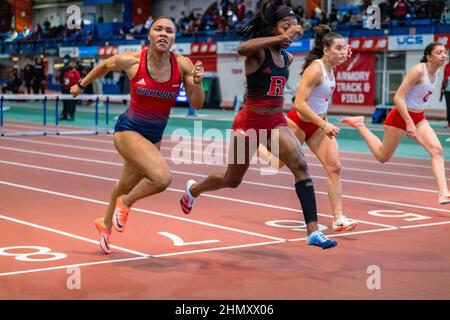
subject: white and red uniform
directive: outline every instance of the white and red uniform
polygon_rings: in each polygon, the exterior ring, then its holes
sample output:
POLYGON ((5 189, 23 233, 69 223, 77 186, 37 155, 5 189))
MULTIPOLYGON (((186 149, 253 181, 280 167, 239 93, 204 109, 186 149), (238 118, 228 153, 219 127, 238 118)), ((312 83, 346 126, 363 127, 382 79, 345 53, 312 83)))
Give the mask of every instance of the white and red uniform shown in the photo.
MULTIPOLYGON (((314 88, 309 97, 307 101, 308 104, 315 113, 319 115, 327 113, 331 98, 335 88, 336 88, 336 82, 333 71, 332 69, 331 74, 327 74, 322 59, 316 60, 320 63, 322 71, 323 76, 323 80, 321 84, 314 88)), ((319 127, 313 123, 305 121, 300 118, 296 109, 294 108, 288 113, 287 117, 295 123, 305 134, 305 141, 309 139, 317 130, 319 127)))
MULTIPOLYGON (((435 90, 437 87, 437 73, 436 75, 436 79, 432 84, 429 78, 428 70, 426 64, 427 63, 422 63, 424 70, 424 74, 421 83, 416 85, 406 93, 405 97, 405 101, 406 105, 409 110, 414 110, 414 112, 408 111, 415 125, 421 121, 425 120, 425 109, 428 105, 428 101, 430 96, 435 90)), ((406 131, 406 123, 395 106, 390 112, 385 120, 384 124, 402 129, 406 131)))

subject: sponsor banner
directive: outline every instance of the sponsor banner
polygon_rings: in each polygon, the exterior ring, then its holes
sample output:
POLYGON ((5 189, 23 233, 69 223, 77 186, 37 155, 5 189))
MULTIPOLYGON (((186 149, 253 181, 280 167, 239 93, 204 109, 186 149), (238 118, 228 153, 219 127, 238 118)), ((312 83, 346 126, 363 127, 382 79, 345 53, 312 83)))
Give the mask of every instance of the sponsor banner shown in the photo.
POLYGON ((69 55, 72 58, 78 58, 79 56, 79 48, 77 47, 60 47, 59 50, 59 57, 63 58, 65 55, 69 55))
POLYGON ((204 70, 208 72, 217 72, 217 53, 218 47, 216 43, 212 42, 206 43, 191 43, 191 52, 190 57, 194 64, 199 59, 203 64, 204 70))
POLYGON ((314 42, 313 38, 311 42, 311 39, 302 39, 294 41, 293 41, 291 45, 287 48, 287 51, 291 53, 306 52, 310 51, 310 48, 312 48, 314 42))
POLYGON ((119 53, 118 46, 99 46, 98 49, 98 56, 101 58, 107 58, 111 56, 115 55, 119 53))
POLYGON ((437 42, 442 43, 446 48, 450 48, 450 34, 435 34, 434 37, 434 41, 437 42))
POLYGON ((422 34, 418 35, 408 35, 388 36, 388 51, 397 51, 418 50, 422 50, 430 43, 434 41, 434 34, 422 34))
POLYGON ((43 54, 46 56, 58 56, 58 48, 56 47, 45 47, 43 50, 43 54))
POLYGON ((191 44, 189 43, 175 43, 172 47, 171 51, 183 55, 190 55, 191 53, 191 44))
POLYGON ((239 46, 240 42, 241 41, 227 41, 225 42, 217 42, 217 53, 220 54, 237 54, 236 48, 239 46))
POLYGON ((96 46, 82 46, 84 47, 79 47, 79 57, 96 57, 98 54, 98 47, 96 46))
POLYGON ((388 41, 387 36, 383 36, 379 37, 363 37, 349 38, 349 43, 352 48, 352 50, 357 52, 360 51, 386 51, 388 47, 388 41))
POLYGON ((213 42, 209 43, 192 43, 191 46, 191 55, 216 55, 217 53, 217 44, 213 42))
POLYGON ((119 45, 118 48, 118 53, 131 52, 136 52, 141 50, 142 46, 140 45, 119 45))
POLYGON ((350 59, 335 69, 336 87, 333 96, 333 104, 374 106, 375 80, 375 53, 354 53, 350 59))

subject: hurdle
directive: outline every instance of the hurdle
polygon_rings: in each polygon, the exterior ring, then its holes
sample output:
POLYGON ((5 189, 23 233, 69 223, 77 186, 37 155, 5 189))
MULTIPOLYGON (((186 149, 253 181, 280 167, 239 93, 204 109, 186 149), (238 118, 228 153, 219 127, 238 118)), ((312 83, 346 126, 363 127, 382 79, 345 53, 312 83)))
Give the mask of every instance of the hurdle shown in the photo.
POLYGON ((130 100, 130 95, 89 95, 83 94, 75 98, 69 94, 0 94, 0 136, 36 136, 52 134, 61 135, 97 134, 102 133, 112 133, 109 128, 109 115, 110 107, 109 105, 111 101, 119 101, 130 100), (36 100, 42 100, 42 130, 34 131, 5 132, 4 128, 5 124, 5 112, 4 101, 11 100, 25 100, 27 101, 36 100), (83 100, 81 101, 91 100, 95 101, 93 129, 81 130, 62 130, 59 118, 60 106, 60 102, 65 100, 83 100), (48 101, 54 101, 54 131, 50 131, 48 128, 48 101), (100 128, 100 103, 104 101, 105 128, 100 128))

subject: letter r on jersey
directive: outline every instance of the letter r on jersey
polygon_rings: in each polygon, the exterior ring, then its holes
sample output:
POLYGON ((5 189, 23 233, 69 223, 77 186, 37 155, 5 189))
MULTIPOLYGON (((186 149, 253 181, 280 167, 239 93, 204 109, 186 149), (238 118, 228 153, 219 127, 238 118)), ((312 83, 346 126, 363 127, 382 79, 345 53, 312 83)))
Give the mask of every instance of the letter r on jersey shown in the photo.
POLYGON ((267 93, 268 96, 283 96, 283 89, 286 83, 286 78, 282 76, 272 76, 271 79, 270 88, 268 92, 267 93))

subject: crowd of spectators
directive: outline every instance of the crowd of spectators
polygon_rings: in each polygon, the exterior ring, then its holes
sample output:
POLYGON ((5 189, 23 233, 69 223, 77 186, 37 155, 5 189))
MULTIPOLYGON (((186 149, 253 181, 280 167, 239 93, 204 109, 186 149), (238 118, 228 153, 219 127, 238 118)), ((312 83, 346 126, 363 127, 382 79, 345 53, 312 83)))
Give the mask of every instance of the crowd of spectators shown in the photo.
MULTIPOLYGON (((178 19, 172 18, 178 28, 178 35, 206 34, 210 35, 232 33, 238 30, 253 18, 255 13, 251 10, 247 10, 244 0, 220 0, 213 3, 202 13, 191 11, 189 14, 183 11, 178 19)), ((381 13, 381 23, 384 28, 394 22, 398 25, 407 24, 410 20, 425 19, 432 23, 450 24, 450 2, 443 0, 384 0, 384 2, 377 2, 381 13)), ((305 9, 302 5, 296 6, 294 10, 305 32, 318 24, 329 24, 333 29, 342 28, 364 28, 368 19, 366 8, 372 4, 372 0, 361 0, 360 5, 342 5, 338 8, 333 4, 331 10, 327 13, 317 7, 312 17, 307 17, 305 9)), ((95 25, 86 26, 82 24, 81 29, 69 29, 63 25, 57 26, 51 26, 50 22, 45 21, 42 26, 38 23, 31 30, 27 28, 19 33, 14 30, 0 35, 0 40, 9 41, 33 41, 47 39, 74 40, 84 40, 87 46, 94 40, 102 37, 95 32, 95 25)), ((115 39, 142 39, 147 35, 153 18, 149 16, 147 20, 128 28, 124 25, 115 30, 114 35, 115 39)), ((103 17, 99 17, 97 23, 104 23, 103 17)))

